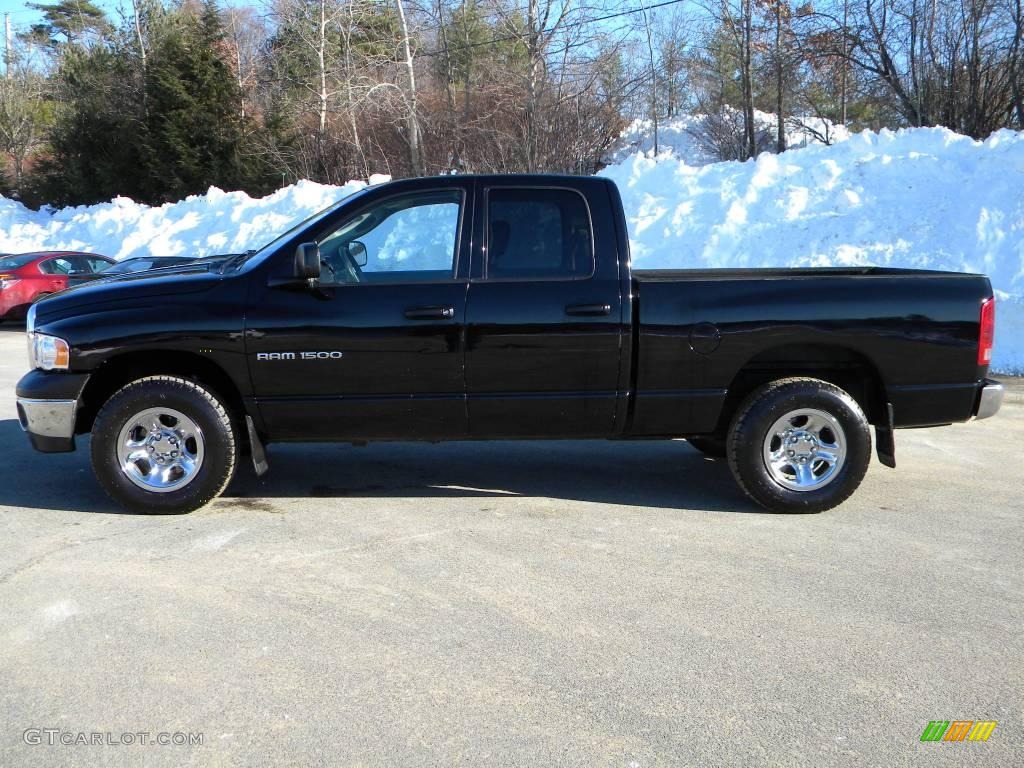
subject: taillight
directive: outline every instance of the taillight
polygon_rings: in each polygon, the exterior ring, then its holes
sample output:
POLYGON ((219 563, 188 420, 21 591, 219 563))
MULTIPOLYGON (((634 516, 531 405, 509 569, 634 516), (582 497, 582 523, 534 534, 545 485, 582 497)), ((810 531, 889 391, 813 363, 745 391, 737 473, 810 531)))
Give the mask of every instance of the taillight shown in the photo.
POLYGON ((0 277, 0 290, 12 287, 21 281, 9 274, 2 274, 0 277))
POLYGON ((982 303, 980 315, 979 340, 977 362, 978 366, 988 366, 991 361, 995 330, 995 297, 993 296, 982 303))

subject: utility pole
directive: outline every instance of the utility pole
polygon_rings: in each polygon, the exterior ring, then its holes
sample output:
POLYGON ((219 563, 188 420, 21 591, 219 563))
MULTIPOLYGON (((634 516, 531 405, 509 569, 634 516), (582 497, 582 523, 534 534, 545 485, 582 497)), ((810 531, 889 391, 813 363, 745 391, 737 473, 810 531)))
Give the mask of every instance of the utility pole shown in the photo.
POLYGON ((11 80, 12 74, 10 70, 11 62, 11 28, 10 24, 9 13, 5 11, 4 16, 5 41, 4 56, 4 61, 5 77, 11 80))

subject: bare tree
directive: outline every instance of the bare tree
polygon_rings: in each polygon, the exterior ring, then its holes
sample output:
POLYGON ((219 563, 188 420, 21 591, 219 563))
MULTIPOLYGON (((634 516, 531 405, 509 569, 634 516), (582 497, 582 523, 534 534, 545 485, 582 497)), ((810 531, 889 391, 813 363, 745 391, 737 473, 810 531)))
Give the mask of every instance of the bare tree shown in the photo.
POLYGON ((774 110, 776 118, 776 151, 780 153, 786 151, 786 123, 787 115, 785 98, 790 82, 791 39, 792 35, 790 26, 791 10, 787 0, 770 0, 768 7, 773 33, 771 52, 771 64, 773 72, 775 99, 774 110))
POLYGON ((757 153, 757 141, 754 108, 753 63, 754 31, 754 9, 753 0, 721 0, 716 8, 709 8, 713 13, 712 17, 724 33, 724 39, 729 42, 738 64, 740 87, 740 108, 743 118, 743 143, 745 157, 754 157, 757 153))
POLYGON ((525 134, 524 141, 525 171, 534 172, 540 169, 539 152, 540 114, 542 101, 547 84, 548 68, 547 56, 552 45, 567 23, 573 8, 571 0, 527 0, 525 21, 517 6, 507 7, 498 5, 495 9, 501 21, 500 30, 522 47, 526 58, 525 75, 525 96, 523 110, 525 134))
POLYGON ((224 10, 224 19, 236 81, 242 94, 241 117, 246 117, 247 105, 255 100, 255 91, 258 81, 258 66, 261 49, 266 39, 267 31, 264 21, 253 7, 229 7, 224 10))
POLYGON ((909 125, 942 125, 978 138, 1007 123, 1014 106, 1014 25, 1012 21, 1016 0, 1001 5, 997 0, 952 0, 940 3, 935 0, 860 0, 858 7, 844 1, 839 8, 816 11, 809 15, 820 23, 815 33, 820 42, 831 31, 834 47, 832 53, 847 62, 842 71, 842 110, 846 118, 848 72, 852 68, 887 90, 893 110, 909 125))
POLYGON ((413 175, 424 175, 424 166, 422 157, 420 127, 417 104, 416 82, 410 30, 403 0, 395 0, 399 18, 403 64, 406 71, 406 87, 403 91, 405 111, 406 134, 409 150, 409 160, 413 175))
POLYGON ((645 5, 641 5, 642 16, 647 48, 650 71, 650 117, 652 121, 653 133, 653 145, 654 155, 657 156, 659 152, 658 119, 658 74, 655 59, 651 20, 645 5))
POLYGON ((658 89, 662 102, 661 112, 668 118, 677 117, 685 107, 691 85, 688 81, 689 63, 688 58, 690 46, 693 42, 694 26, 690 17, 674 7, 669 14, 656 25, 656 43, 659 55, 661 84, 658 89))
POLYGON ((1014 115, 1012 119, 1014 124, 1019 128, 1024 127, 1024 85, 1021 80, 1024 76, 1024 62, 1022 62, 1022 43, 1024 43, 1024 5, 1021 0, 1008 0, 1008 11, 1012 26, 1011 40, 1009 48, 1008 64, 1014 115))
POLYGON ((43 146, 45 139, 45 130, 49 120, 46 98, 48 87, 46 79, 35 67, 32 59, 30 46, 22 45, 9 52, 7 67, 7 77, 0 79, 0 149, 6 156, 13 172, 13 185, 19 189, 24 182, 25 164, 31 154, 43 146))

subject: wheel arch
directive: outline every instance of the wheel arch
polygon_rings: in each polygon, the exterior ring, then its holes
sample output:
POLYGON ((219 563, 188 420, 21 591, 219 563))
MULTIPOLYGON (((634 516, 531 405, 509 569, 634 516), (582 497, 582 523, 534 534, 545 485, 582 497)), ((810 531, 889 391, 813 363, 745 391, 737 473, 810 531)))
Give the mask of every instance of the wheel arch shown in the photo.
POLYGON ((96 416, 103 405, 112 395, 128 383, 147 376, 166 375, 187 379, 207 388, 221 399, 236 425, 236 432, 242 440, 246 434, 244 423, 246 409, 240 390, 229 374, 218 364, 205 357, 194 353, 173 351, 154 352, 129 352, 110 358, 92 373, 81 395, 76 421, 76 435, 91 431, 96 416))
POLYGON ((883 380, 876 364, 863 353, 843 345, 817 344, 785 344, 760 351, 745 362, 730 381, 715 433, 724 434, 741 403, 756 389, 774 380, 792 377, 809 377, 823 380, 842 388, 854 398, 871 424, 886 424, 888 420, 887 396, 883 380))

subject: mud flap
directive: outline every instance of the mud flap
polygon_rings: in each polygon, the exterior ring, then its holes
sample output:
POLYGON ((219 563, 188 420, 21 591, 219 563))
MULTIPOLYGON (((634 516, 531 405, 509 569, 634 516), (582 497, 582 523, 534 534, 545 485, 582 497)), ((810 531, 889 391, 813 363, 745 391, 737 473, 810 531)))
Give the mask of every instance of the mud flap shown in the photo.
POLYGON ((251 416, 245 416, 251 451, 251 455, 255 472, 257 476, 261 476, 267 472, 269 468, 264 447, 257 433, 251 416))
POLYGON ((893 422, 893 407, 891 403, 887 403, 887 423, 883 425, 880 424, 875 426, 877 456, 881 464, 894 469, 896 465, 895 458, 895 446, 893 422))

